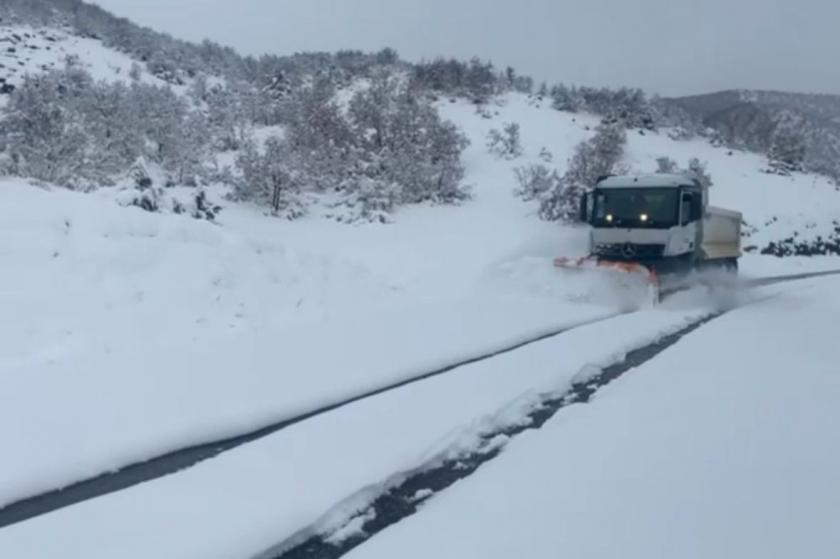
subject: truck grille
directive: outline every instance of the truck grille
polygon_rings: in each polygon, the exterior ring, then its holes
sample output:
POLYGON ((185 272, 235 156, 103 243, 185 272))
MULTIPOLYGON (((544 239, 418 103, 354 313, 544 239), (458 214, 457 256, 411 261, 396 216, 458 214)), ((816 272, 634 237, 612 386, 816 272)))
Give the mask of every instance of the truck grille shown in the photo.
POLYGON ((596 250, 596 255, 603 258, 628 261, 653 260, 661 259, 663 257, 665 245, 661 244, 643 244, 625 243, 623 244, 605 244, 597 245, 596 250))

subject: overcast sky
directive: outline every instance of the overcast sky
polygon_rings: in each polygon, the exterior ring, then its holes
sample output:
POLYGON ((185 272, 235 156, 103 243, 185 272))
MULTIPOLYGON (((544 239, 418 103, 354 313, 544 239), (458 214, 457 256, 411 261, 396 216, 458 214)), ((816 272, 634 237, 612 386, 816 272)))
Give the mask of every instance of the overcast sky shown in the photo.
POLYGON ((95 0, 102 7, 147 26, 190 40, 209 38, 249 54, 276 53, 347 48, 374 50, 391 45, 410 61, 440 55, 491 59, 499 66, 510 65, 539 79, 586 85, 631 85, 667 95, 697 93, 730 88, 760 88, 833 93, 840 93, 840 0, 190 0, 95 0))

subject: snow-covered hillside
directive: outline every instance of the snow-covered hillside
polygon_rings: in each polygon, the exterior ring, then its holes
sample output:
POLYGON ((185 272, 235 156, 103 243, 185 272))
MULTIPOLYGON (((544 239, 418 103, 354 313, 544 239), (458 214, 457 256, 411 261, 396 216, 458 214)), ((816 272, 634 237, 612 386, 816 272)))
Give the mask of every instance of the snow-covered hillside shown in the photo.
MULTIPOLYGON (((826 177, 804 173, 783 176, 766 173, 767 161, 763 155, 713 146, 701 138, 688 141, 671 140, 667 129, 659 132, 630 131, 623 164, 631 172, 651 173, 657 169, 656 158, 668 157, 684 166, 693 157, 705 162, 714 182, 710 195, 710 204, 741 211, 747 224, 745 245, 762 248, 773 242, 793 236, 805 242, 832 235, 840 223, 840 191, 826 177)), ((554 164, 562 174, 567 159, 576 143, 590 136, 599 121, 598 117, 559 112, 542 103, 521 95, 512 95, 502 102, 490 121, 470 114, 469 108, 463 105, 443 106, 444 113, 469 132, 469 137, 481 148, 489 128, 501 128, 503 122, 520 123, 525 152, 524 157, 512 163, 511 167, 529 163, 540 163, 539 154, 543 146, 554 155, 554 164)), ((492 181, 513 184, 512 170, 502 165, 481 164, 481 168, 492 174, 492 181)), ((474 157, 476 145, 468 156, 474 157)), ((479 157, 486 157, 479 148, 479 157)), ((484 175, 479 180, 489 180, 484 175)))
POLYGON ((34 27, 23 25, 0 25, 0 86, 5 94, 21 83, 24 76, 62 68, 69 62, 77 64, 89 71, 95 80, 132 82, 132 67, 137 66, 137 78, 146 83, 164 85, 162 81, 152 76, 135 60, 125 54, 104 46, 100 40, 78 36, 67 29, 51 27, 34 27))

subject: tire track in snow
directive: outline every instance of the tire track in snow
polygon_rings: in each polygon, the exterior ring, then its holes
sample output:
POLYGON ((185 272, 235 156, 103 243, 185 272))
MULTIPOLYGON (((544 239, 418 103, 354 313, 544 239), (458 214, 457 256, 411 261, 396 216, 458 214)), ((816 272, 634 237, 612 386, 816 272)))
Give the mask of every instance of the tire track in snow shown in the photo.
POLYGON ((758 287, 793 281, 831 276, 840 275, 840 270, 827 270, 829 271, 815 272, 811 272, 779 276, 774 276, 766 278, 747 280, 745 283, 747 287, 758 287))
POLYGON ((684 337, 711 321, 730 311, 723 311, 695 321, 677 332, 628 353, 623 360, 607 367, 591 379, 573 384, 571 388, 561 396, 544 400, 541 405, 525 417, 525 421, 491 432, 481 434, 476 448, 455 458, 409 473, 403 481, 376 498, 369 507, 359 512, 335 532, 320 534, 314 526, 306 529, 270 550, 257 556, 260 559, 338 559, 385 529, 418 512, 421 503, 436 493, 471 475, 483 464, 499 456, 506 441, 526 431, 540 428, 559 411, 572 404, 588 402, 597 391, 629 371, 642 365, 677 343, 684 337), (335 537, 352 522, 358 522, 351 536, 342 538, 335 537))
MULTIPOLYGON (((840 270, 830 270, 818 272, 809 272, 794 274, 751 279, 740 279, 731 285, 737 289, 750 289, 782 283, 831 276, 840 275, 840 270)), ((663 289, 660 293, 661 300, 663 300, 678 293, 688 291, 694 288, 697 284, 690 284, 686 285, 679 285, 663 289)))
POLYGON ((410 378, 333 403, 308 412, 264 427, 254 431, 215 441, 203 443, 180 449, 106 473, 11 503, 0 509, 0 529, 51 512, 185 470, 199 463, 304 421, 360 401, 447 373, 464 366, 484 361, 563 334, 582 327, 613 319, 633 311, 614 312, 605 316, 557 329, 502 348, 416 375, 410 378))
MULTIPOLYGON (((423 501, 474 473, 481 465, 499 456, 506 442, 526 431, 540 428, 559 411, 572 404, 588 403, 596 392, 628 372, 652 360, 664 351, 704 325, 738 308, 735 306, 694 321, 678 331, 628 353, 623 360, 606 367, 593 377, 573 384, 563 395, 544 400, 541 405, 526 416, 525 421, 490 432, 481 434, 475 449, 439 463, 423 466, 412 472, 406 472, 403 480, 374 499, 368 507, 347 520, 345 525, 330 533, 321 533, 316 524, 303 530, 258 556, 259 559, 336 559, 343 556, 383 530, 416 513, 423 501), (347 534, 338 536, 344 530, 347 534)), ((747 289, 806 279, 840 275, 840 270, 822 272, 806 273, 747 280, 739 283, 738 287, 747 289)), ((682 290, 664 293, 664 299, 682 290)))

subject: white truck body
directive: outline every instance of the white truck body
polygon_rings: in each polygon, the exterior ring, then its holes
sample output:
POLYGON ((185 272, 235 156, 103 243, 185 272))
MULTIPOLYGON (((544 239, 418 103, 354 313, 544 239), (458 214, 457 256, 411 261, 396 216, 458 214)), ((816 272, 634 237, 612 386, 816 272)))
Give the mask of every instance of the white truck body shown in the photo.
POLYGON ((583 207, 584 219, 591 225, 590 254, 597 259, 604 261, 637 262, 656 269, 677 269, 699 267, 706 265, 720 265, 734 269, 741 254, 741 229, 742 217, 739 212, 708 206, 708 189, 691 174, 653 174, 642 175, 613 176, 602 179, 587 196, 583 207))
POLYGON ((742 254, 740 245, 742 216, 739 212, 708 206, 704 217, 703 228, 702 253, 705 258, 710 260, 729 259, 738 259, 742 254))

